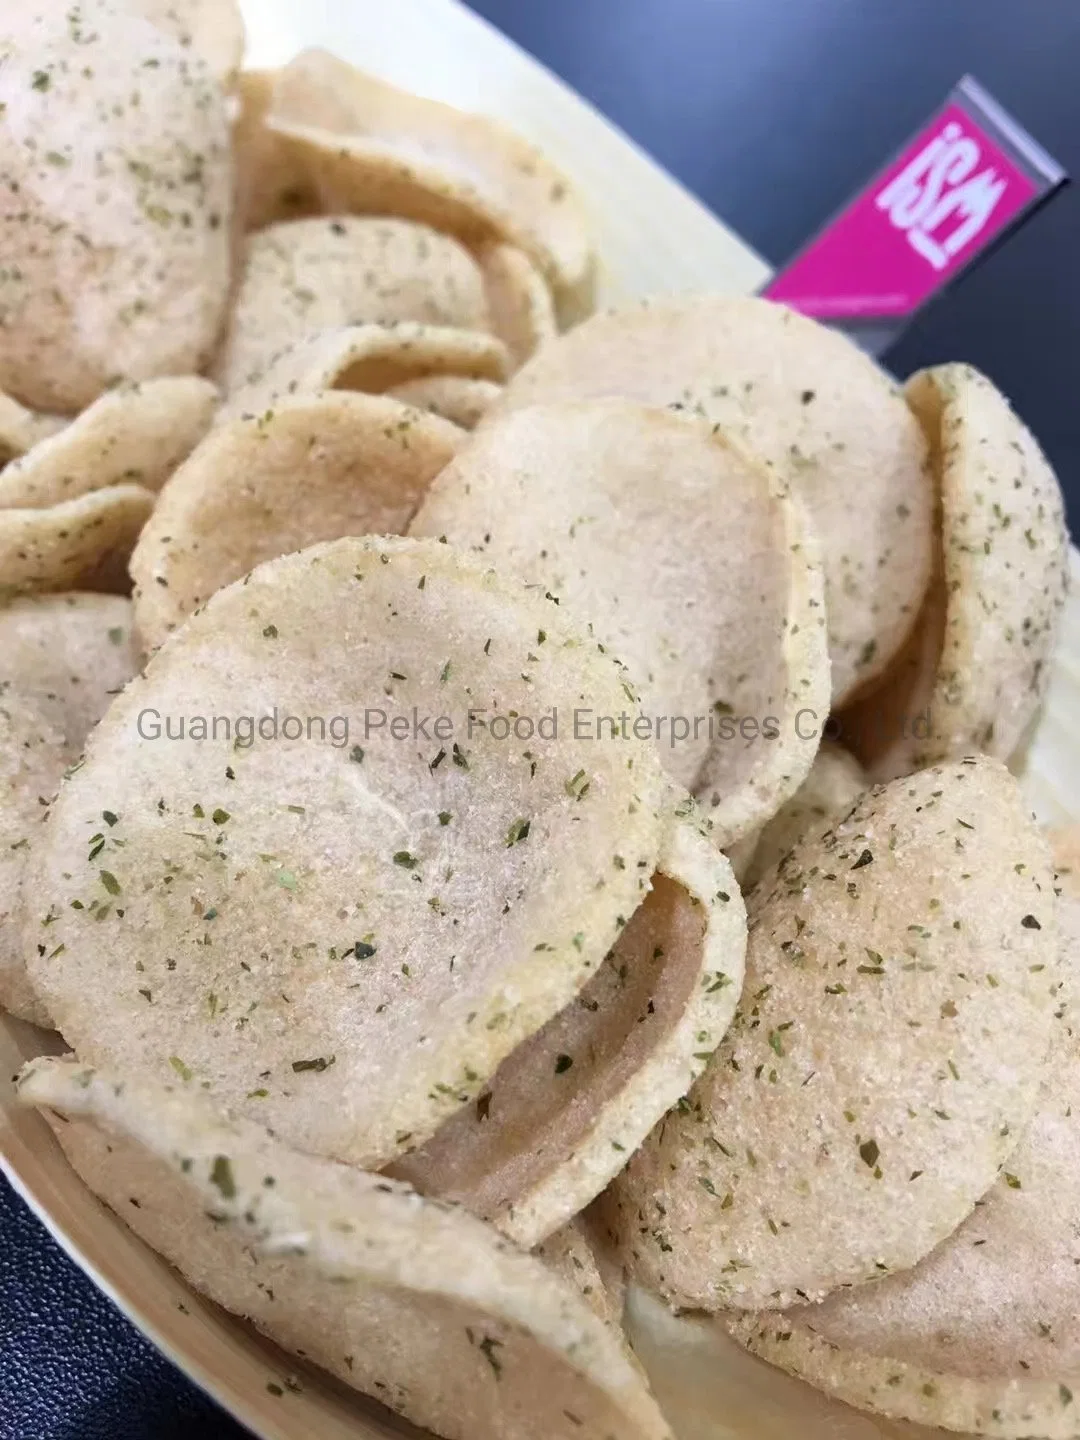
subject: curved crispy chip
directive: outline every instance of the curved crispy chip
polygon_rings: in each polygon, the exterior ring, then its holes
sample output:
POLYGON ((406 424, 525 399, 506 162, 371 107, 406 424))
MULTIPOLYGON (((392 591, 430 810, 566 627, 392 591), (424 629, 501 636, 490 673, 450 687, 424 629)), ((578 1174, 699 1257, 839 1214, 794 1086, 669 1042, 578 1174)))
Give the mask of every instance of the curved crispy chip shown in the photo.
POLYGON ((500 243, 483 247, 480 258, 493 330, 506 344, 516 367, 525 363, 543 342, 558 334, 558 326, 553 297, 546 280, 524 251, 515 246, 500 243))
POLYGON ((759 1308, 821 1298, 832 1290, 912 1266, 950 1233, 991 1185, 1034 1111, 1060 990, 1052 882, 1045 843, 1026 813, 1016 783, 1000 763, 980 757, 871 790, 835 828, 808 833, 750 895, 746 983, 737 1019, 681 1112, 653 1135, 612 1187, 607 1214, 631 1273, 681 1306, 759 1308))
POLYGON ((896 1419, 1009 1440, 1038 1435, 1049 1440, 1075 1440, 1080 1400, 1080 1330, 1076 1302, 1076 1238, 1080 1230, 1080 1149, 1075 1118, 1080 1111, 1080 1061, 1073 1041, 1057 1061, 1036 1115, 998 1181, 964 1224, 913 1270, 832 1298, 820 1306, 735 1319, 730 1332, 753 1352, 848 1403, 896 1419))
POLYGON ((908 382, 907 395, 927 434, 938 473, 941 513, 941 572, 903 661, 886 675, 883 690, 872 692, 847 720, 853 741, 882 779, 977 748, 1006 760, 1017 749, 1043 701, 1068 580, 1068 542, 1060 484, 1035 440, 991 381, 968 365, 948 365, 919 372, 908 382), (882 744, 878 719, 890 718, 882 744))
POLYGON ((308 1358, 417 1423, 450 1440, 669 1440, 671 1435, 625 1346, 573 1286, 463 1211, 427 1202, 400 1184, 289 1149, 256 1124, 220 1118, 196 1092, 140 1084, 68 1061, 43 1060, 24 1069, 19 1092, 24 1103, 43 1106, 70 1161, 94 1191, 202 1291, 227 1308, 246 1316, 277 1343, 308 1358))
POLYGON ((245 46, 245 28, 237 0, 124 0, 125 4, 174 37, 185 49, 189 48, 199 55, 223 84, 231 88, 242 63, 245 46))
POLYGON ((238 110, 232 128, 236 189, 235 214, 237 237, 278 221, 316 213, 319 205, 313 186, 308 183, 301 167, 282 138, 266 125, 277 72, 269 70, 242 70, 237 79, 238 110))
POLYGON ((36 697, 5 686, 0 689, 0 1007, 36 1024, 48 1025, 48 1014, 29 981, 16 928, 27 857, 39 837, 41 824, 64 771, 75 755, 49 713, 49 706, 36 697))
POLYGON ((91 736, 85 761, 58 796, 35 868, 36 912, 25 936, 37 984, 65 1036, 89 1061, 102 1056, 147 1075, 185 1074, 313 1151, 376 1167, 424 1141, 457 1109, 475 1099, 504 1057, 574 999, 646 893, 669 818, 668 788, 652 749, 632 738, 600 743, 575 738, 568 717, 582 694, 607 708, 626 701, 623 670, 564 621, 557 605, 464 561, 438 543, 369 538, 344 540, 270 562, 216 596, 160 650, 91 736), (518 739, 511 722, 563 714, 563 725, 518 739), (120 818, 90 859, 86 842, 106 809, 120 818), (71 957, 34 956, 41 934, 71 957), (589 789, 566 783, 584 771, 589 789))
POLYGON ((430 411, 465 429, 473 429, 502 394, 502 386, 490 380, 465 378, 455 375, 424 375, 391 387, 385 393, 404 402, 430 411))
POLYGON ((120 484, 42 509, 0 509, 0 597, 30 591, 54 591, 74 589, 123 590, 126 579, 126 563, 141 530, 154 506, 155 495, 139 485, 120 484))
POLYGON ((896 386, 844 336, 765 300, 743 297, 694 295, 644 303, 624 311, 599 314, 544 348, 515 377, 499 410, 552 401, 615 395, 694 411, 746 441, 750 449, 773 466, 805 503, 823 548, 834 701, 838 702, 884 669, 914 623, 930 574, 933 495, 922 434, 896 386))
POLYGON ((6 319, 0 337, 0 384, 24 403, 45 410, 75 411, 92 402, 118 375, 140 380, 167 373, 194 374, 206 362, 223 319, 229 287, 229 229, 232 182, 224 95, 205 65, 165 32, 111 0, 81 0, 71 20, 66 6, 15 8, 5 19, 0 68, 0 163, 8 180, 0 193, 0 306, 6 319))
POLYGON ((392 1172, 424 1192, 458 1200, 528 1248, 546 1238, 595 1198, 666 1112, 687 1093, 729 1025, 741 989, 746 938, 745 911, 729 864, 692 821, 683 821, 669 835, 651 891, 596 974, 566 1009, 507 1057, 475 1104, 458 1111, 422 1149, 395 1164, 392 1172))
POLYGON ((62 417, 30 410, 0 391, 0 484, 2 480, 3 467, 11 460, 23 454, 43 439, 55 434, 67 424, 67 420, 62 417))
POLYGON ((65 768, 79 755, 88 733, 139 666, 132 642, 131 602, 119 596, 77 593, 23 597, 0 609, 0 761, 4 798, 0 813, 0 1006, 37 1024, 49 1024, 45 1008, 30 988, 20 937, 20 904, 22 877, 45 810, 60 783, 65 768))
POLYGON ((453 234, 470 244, 501 239, 523 248, 557 289, 572 291, 581 286, 592 267, 592 240, 581 202, 569 180, 538 149, 496 120, 416 96, 353 67, 325 51, 312 49, 300 54, 276 76, 268 124, 283 137, 321 196, 324 208, 404 216, 453 234))
POLYGON ((261 415, 290 396, 327 389, 385 392, 409 380, 444 375, 501 382, 508 372, 508 355, 502 343, 492 335, 474 331, 405 322, 392 326, 368 325, 333 328, 287 348, 273 359, 258 378, 234 391, 218 413, 221 422, 245 415, 261 415))
POLYGON ((409 221, 384 217, 333 216, 294 220, 271 225, 248 239, 228 330, 214 372, 227 391, 257 379, 275 357, 287 348, 338 327, 371 324, 390 326, 406 321, 449 328, 484 330, 489 329, 483 279, 476 261, 455 239, 409 221))
POLYGON ((217 400, 216 388, 207 381, 193 376, 124 384, 101 396, 58 433, 44 439, 0 472, 0 507, 44 508, 116 484, 137 484, 156 492, 210 426, 217 400))
POLYGON ((412 534, 444 537, 553 594, 624 662, 645 698, 654 737, 671 772, 709 806, 717 844, 727 845, 761 824, 795 791, 809 768, 815 747, 797 735, 796 714, 828 712, 829 694, 821 571, 799 509, 770 473, 703 422, 620 400, 531 407, 487 423, 434 483, 410 528, 412 534))
POLYGON ((264 561, 345 535, 394 534, 403 532, 430 483, 455 453, 460 433, 443 420, 386 397, 322 392, 282 401, 272 413, 258 419, 241 419, 216 426, 169 482, 131 557, 137 631, 145 650, 153 650, 210 596, 264 561))
POLYGON ((821 743, 807 777, 797 791, 765 826, 756 839, 749 863, 742 867, 736 865, 736 873, 743 870, 740 882, 748 891, 779 861, 808 830, 822 828, 823 822, 830 817, 839 817, 868 786, 870 782, 858 761, 838 744, 824 738, 821 743))
POLYGON ((592 1310, 621 1336, 626 1293, 626 1282, 620 1267, 615 1263, 591 1215, 587 1212, 579 1215, 548 1237, 534 1252, 550 1268, 580 1291, 592 1310))

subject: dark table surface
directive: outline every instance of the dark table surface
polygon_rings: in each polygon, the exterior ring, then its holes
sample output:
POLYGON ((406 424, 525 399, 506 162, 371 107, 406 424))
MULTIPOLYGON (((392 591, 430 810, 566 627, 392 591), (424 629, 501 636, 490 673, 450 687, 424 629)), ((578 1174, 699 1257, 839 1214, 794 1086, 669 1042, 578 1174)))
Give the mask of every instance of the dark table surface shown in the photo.
MULTIPOLYGON (((1071 172, 1080 175, 1080 93, 1074 80, 1080 52, 1080 8, 1061 0, 910 0, 898 5, 839 0, 498 0, 476 0, 475 7, 599 106, 777 265, 783 261, 932 110, 964 72, 974 73, 1071 172)), ((57 1248, 9 1188, 0 1180, 0 1440, 233 1440, 246 1434, 205 1399, 141 1338, 57 1248)), ((1080 186, 1059 195, 1034 221, 925 312, 886 359, 899 374, 946 359, 965 359, 986 370, 1010 396, 1055 462, 1080 529, 1080 365, 1080 186)))

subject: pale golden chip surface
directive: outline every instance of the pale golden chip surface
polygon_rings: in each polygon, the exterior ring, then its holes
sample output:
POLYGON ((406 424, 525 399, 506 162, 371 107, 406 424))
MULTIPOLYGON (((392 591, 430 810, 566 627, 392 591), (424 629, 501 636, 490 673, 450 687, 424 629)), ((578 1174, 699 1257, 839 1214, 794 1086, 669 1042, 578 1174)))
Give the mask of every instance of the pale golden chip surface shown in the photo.
POLYGON ((751 450, 773 465, 805 503, 823 550, 835 703, 882 671, 913 625, 930 574, 933 496, 923 436, 897 387, 845 337, 768 301, 745 297, 694 295, 643 302, 624 311, 600 313, 545 347, 515 377, 499 410, 550 401, 615 395, 695 412, 744 440, 751 450))
POLYGON ((183 1075, 313 1151, 375 1166, 426 1140, 451 1113, 473 1100, 504 1057, 574 998, 644 897, 666 830, 667 785, 652 749, 637 740, 592 744, 538 722, 588 696, 607 707, 625 699, 623 671, 561 616, 558 606, 427 542, 372 538, 334 542, 270 562, 216 596, 161 648, 92 734, 84 763, 61 790, 34 865, 35 910, 25 931, 34 979, 66 1038, 89 1060, 101 1056, 147 1076, 183 1075), (106 810, 118 817, 100 849, 88 843, 106 810), (588 793, 567 783, 584 770, 588 793), (43 932, 48 953, 34 956, 43 932))
POLYGON ((131 557, 137 630, 145 650, 152 650, 215 592, 266 560, 346 535, 402 533, 433 478, 455 454, 460 433, 445 421, 386 397, 319 392, 282 401, 270 414, 218 424, 168 483, 131 557))
POLYGON ((154 507, 154 494, 139 485, 124 483, 97 490, 68 501, 42 508, 0 509, 0 599, 24 592, 44 592, 80 589, 122 592, 127 582, 126 564, 141 530, 154 507))
POLYGON ((439 1436, 462 1440, 673 1440, 620 1334, 595 1313, 576 1287, 463 1211, 427 1203, 403 1185, 291 1150, 254 1123, 220 1118, 196 1091, 150 1087, 68 1061, 40 1060, 25 1069, 20 1089, 23 1102, 44 1106, 62 1147, 88 1184, 196 1287, 227 1308, 249 1317, 262 1332, 439 1436))
POLYGON ((385 393, 406 403, 432 412, 464 429, 473 429, 502 394, 502 386, 490 380, 438 374, 420 376, 393 386, 385 393))
POLYGON ((748 897, 750 936, 743 998, 730 1032, 685 1102, 646 1143, 612 1187, 606 1213, 632 1275, 682 1307, 758 1309, 805 1300, 912 1266, 953 1231, 992 1184, 1032 1116, 1049 1049, 1061 987, 1052 874, 1045 842, 1027 815, 1015 781, 999 762, 975 757, 870 790, 836 826, 808 833, 748 897))

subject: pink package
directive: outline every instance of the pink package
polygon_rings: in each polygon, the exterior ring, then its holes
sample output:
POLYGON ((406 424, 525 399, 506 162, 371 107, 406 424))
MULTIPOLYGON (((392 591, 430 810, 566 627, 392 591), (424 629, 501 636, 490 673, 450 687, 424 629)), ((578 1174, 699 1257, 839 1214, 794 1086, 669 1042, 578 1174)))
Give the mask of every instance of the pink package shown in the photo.
POLYGON ((886 321, 877 338, 888 343, 902 327, 894 322, 910 317, 937 291, 951 281, 994 241, 1066 180, 1063 171, 974 80, 966 76, 931 122, 763 289, 763 294, 815 318, 842 324, 886 321))

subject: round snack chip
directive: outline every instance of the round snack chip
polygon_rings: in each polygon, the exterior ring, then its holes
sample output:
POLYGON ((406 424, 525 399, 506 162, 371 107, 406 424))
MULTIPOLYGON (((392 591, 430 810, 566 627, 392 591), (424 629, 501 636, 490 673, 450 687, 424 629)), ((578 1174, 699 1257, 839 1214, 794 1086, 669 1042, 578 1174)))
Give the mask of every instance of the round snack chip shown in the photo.
POLYGON ((217 425, 166 486, 131 558, 137 629, 145 650, 153 650, 210 596, 263 562, 322 541, 353 535, 402 533, 433 478, 454 455, 461 433, 441 419, 386 397, 317 392, 285 400, 270 414, 217 425))
POLYGON ((643 303, 624 311, 599 314, 544 348, 515 377, 499 410, 553 401, 615 395, 690 410, 744 439, 749 449, 770 463, 804 501, 823 548, 834 701, 838 703, 883 670, 912 627, 930 575, 933 497, 923 437, 900 392, 878 367, 844 336, 770 302, 748 297, 696 295, 643 303))
POLYGON ((268 123, 284 139, 326 208, 404 216, 454 235, 471 245, 502 239, 525 250, 557 290, 576 291, 592 269, 592 239, 578 195, 569 181, 541 151, 496 120, 416 96, 355 68, 325 51, 312 48, 301 53, 276 76, 268 123))
POLYGON ((557 605, 460 558, 438 543, 369 538, 338 541, 270 562, 215 596, 160 650, 91 736, 85 761, 60 792, 34 869, 36 908, 25 937, 33 978, 67 1039, 91 1062, 106 1058, 139 1075, 185 1075, 313 1152, 375 1167, 422 1143, 454 1112, 477 1097, 503 1058, 571 1001, 598 967, 645 894, 669 820, 668 786, 651 747, 630 737, 605 743, 575 738, 569 717, 582 696, 607 708, 626 701, 624 671, 563 619, 557 605), (118 817, 101 850, 88 843, 106 810, 118 817), (34 955, 44 933, 50 954, 34 955))
POLYGON ((0 610, 0 762, 4 798, 0 812, 0 1006, 34 1023, 49 1024, 45 1009, 32 990, 26 974, 19 919, 22 878, 41 823, 66 767, 78 757, 88 733, 138 667, 131 639, 131 602, 118 596, 72 593, 19 598, 0 610))
POLYGON ((237 0, 123 0, 126 5, 174 37, 185 49, 189 48, 201 57, 221 83, 231 88, 242 63, 245 45, 245 29, 237 0))
POLYGON ((141 379, 168 373, 195 374, 207 360, 223 319, 229 287, 229 229, 232 181, 224 94, 204 64, 174 38, 113 0, 84 0, 76 7, 15 7, 6 17, 0 48, 0 161, 7 180, 0 194, 0 304, 5 322, 0 337, 0 384, 28 406, 74 412, 89 404, 118 376, 141 379))
POLYGON ((3 468, 8 462, 29 450, 41 440, 55 434, 68 423, 65 418, 48 414, 38 413, 28 409, 0 391, 0 485, 2 481, 3 468))
POLYGON ((1080 1430, 1080 1331, 1076 1303, 1076 1237, 1080 1230, 1080 1150, 1075 1119, 1080 1110, 1080 1060, 1074 1038, 1058 1057, 1034 1119, 997 1182, 967 1221, 914 1269, 813 1306, 781 1313, 739 1317, 730 1332, 753 1352, 852 1405, 897 1419, 1007 1440, 1073 1440, 1080 1430))
POLYGON ((464 378, 456 375, 424 375, 391 387, 385 393, 404 402, 430 411, 465 429, 473 429, 502 394, 503 387, 489 380, 464 378))
POLYGON ((404 219, 345 216, 300 219, 275 224, 249 237, 227 334, 214 371, 227 391, 257 379, 271 361, 285 349, 337 327, 371 324, 390 326, 405 321, 450 328, 489 330, 483 278, 475 260, 455 239, 404 219))
POLYGON ((319 206, 314 188, 305 178, 299 163, 291 154, 284 140, 266 125, 277 74, 274 70, 245 70, 237 78, 237 110, 232 129, 236 192, 235 203, 236 240, 241 241, 244 233, 258 230, 277 221, 318 213, 319 206))
POLYGON ((196 1091, 142 1084, 64 1060, 42 1059, 25 1068, 19 1090, 22 1102, 44 1107, 60 1143, 78 1174, 137 1232, 212 1300, 249 1319, 268 1336, 435 1434, 458 1440, 673 1440, 626 1345, 573 1285, 463 1211, 425 1201, 403 1185, 291 1149, 255 1123, 221 1118, 196 1091))
POLYGON ((384 392, 410 380, 445 375, 502 382, 508 373, 509 357, 501 341, 492 335, 469 330, 404 322, 390 326, 371 324, 333 328, 289 347, 275 357, 258 378, 234 391, 218 413, 218 421, 263 414, 289 396, 330 389, 384 392))
POLYGON ((749 863, 745 867, 740 882, 749 891, 793 846, 808 830, 821 828, 827 818, 840 816, 868 786, 870 782, 858 761, 838 744, 826 739, 821 743, 806 779, 792 798, 785 803, 757 836, 749 863))
POLYGON ((123 590, 126 579, 126 563, 140 532, 154 506, 155 496, 140 485, 120 484, 41 509, 0 509, 0 597, 30 591, 56 591, 82 588, 97 590, 123 590))
POLYGON ((599 1194, 665 1113, 687 1093, 729 1025, 741 990, 746 936, 745 912, 730 866, 694 822, 685 819, 669 835, 652 888, 596 974, 568 1007, 508 1056, 474 1105, 459 1110, 422 1149, 395 1164, 392 1172, 424 1192, 458 1200, 530 1249, 563 1225, 599 1194))
POLYGON ((1034 439, 992 382, 968 365, 948 365, 919 372, 908 382, 907 395, 927 434, 937 470, 941 512, 941 571, 902 663, 887 673, 882 690, 872 692, 848 719, 853 741, 883 779, 976 748, 1004 759, 1016 751, 1043 701, 1068 580, 1068 542, 1060 484, 1034 439), (893 718, 883 737, 873 721, 882 716, 893 718))
POLYGON ((835 827, 809 832, 749 896, 749 941, 743 999, 731 1029, 685 1104, 646 1143, 612 1187, 606 1215, 631 1274, 681 1307, 760 1309, 821 1298, 832 1290, 913 1266, 956 1228, 994 1181, 1033 1113, 1053 1030, 1060 986, 1052 878, 1045 843, 1026 813, 1016 782, 999 762, 976 757, 870 790, 835 827))
POLYGON ((622 660, 645 699, 648 727, 671 773, 709 806, 717 845, 725 846, 761 824, 797 789, 813 758, 814 746, 799 737, 796 716, 826 715, 830 697, 821 572, 799 508, 768 471, 704 422, 620 399, 533 407, 493 419, 435 481, 410 528, 411 534, 443 537, 552 594, 622 660))
POLYGON ((545 279, 524 251, 512 245, 499 243, 484 247, 480 256, 493 330, 506 344, 516 366, 524 364, 544 341, 558 334, 558 326, 552 293, 545 279))
POLYGON ((116 484, 137 484, 156 491, 209 427, 218 397, 214 385, 196 376, 123 384, 101 396, 61 431, 45 439, 0 471, 0 507, 43 508, 116 484))

